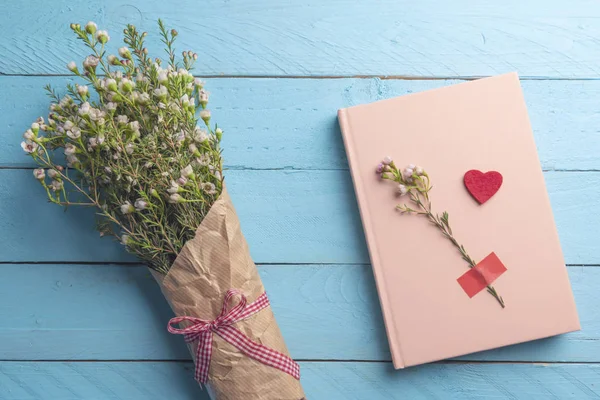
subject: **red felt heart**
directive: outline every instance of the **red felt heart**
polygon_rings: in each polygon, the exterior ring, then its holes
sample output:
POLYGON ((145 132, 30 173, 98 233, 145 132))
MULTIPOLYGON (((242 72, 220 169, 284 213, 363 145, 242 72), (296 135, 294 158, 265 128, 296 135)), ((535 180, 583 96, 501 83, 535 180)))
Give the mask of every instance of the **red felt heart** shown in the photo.
POLYGON ((470 170, 464 174, 464 183, 467 189, 474 198, 481 204, 485 203, 488 200, 498 191, 502 184, 503 178, 499 172, 491 171, 484 173, 478 170, 470 170))

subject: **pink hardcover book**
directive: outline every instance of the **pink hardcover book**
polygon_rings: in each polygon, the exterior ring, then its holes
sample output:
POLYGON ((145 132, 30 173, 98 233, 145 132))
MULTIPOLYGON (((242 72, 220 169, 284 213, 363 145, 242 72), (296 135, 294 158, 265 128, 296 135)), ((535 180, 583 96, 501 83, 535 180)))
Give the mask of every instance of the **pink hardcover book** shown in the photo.
POLYGON ((367 241, 395 369, 416 365, 578 330, 580 325, 525 104, 517 74, 512 73, 339 110, 338 114, 367 241), (381 179, 375 168, 385 156, 390 156, 409 186, 424 180, 423 169, 432 186, 428 193, 432 212, 441 218, 446 210, 453 236, 475 263, 470 266, 459 250, 425 214, 403 213, 396 209, 397 205, 406 205, 419 210, 408 194, 400 195, 398 182, 381 179), (497 293, 495 297, 488 292, 488 285, 497 293), (412 163, 408 172, 402 168, 412 163))

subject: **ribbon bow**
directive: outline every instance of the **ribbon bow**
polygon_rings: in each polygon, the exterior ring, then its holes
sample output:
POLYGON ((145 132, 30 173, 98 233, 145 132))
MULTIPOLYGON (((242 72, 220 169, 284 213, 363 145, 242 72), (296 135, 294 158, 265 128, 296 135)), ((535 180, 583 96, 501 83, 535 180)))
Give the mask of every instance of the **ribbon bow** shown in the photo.
POLYGON ((218 335, 246 355, 264 364, 279 369, 299 380, 300 376, 299 365, 289 357, 252 340, 232 325, 246 319, 270 305, 266 293, 261 294, 254 302, 248 304, 245 296, 238 289, 229 289, 226 294, 223 303, 221 312, 217 318, 212 321, 186 316, 172 318, 168 324, 168 331, 173 334, 182 334, 187 344, 198 340, 195 369, 195 379, 201 384, 206 384, 211 360, 213 333, 218 335), (240 296, 240 301, 230 309, 229 302, 236 296, 240 296), (181 329, 173 326, 185 321, 191 324, 181 329))

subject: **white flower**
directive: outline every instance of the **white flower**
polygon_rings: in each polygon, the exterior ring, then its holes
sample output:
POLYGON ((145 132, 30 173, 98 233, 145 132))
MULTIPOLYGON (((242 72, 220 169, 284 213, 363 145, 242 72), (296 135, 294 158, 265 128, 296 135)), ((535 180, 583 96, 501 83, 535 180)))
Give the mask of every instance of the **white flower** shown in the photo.
POLYGON ((204 108, 208 102, 209 98, 209 95, 207 91, 201 90, 199 93, 199 99, 200 103, 204 108))
POLYGON ((31 128, 30 128, 32 131, 37 133, 38 132, 40 127, 39 123, 35 122, 31 124, 31 128))
POLYGON ((61 190, 63 187, 63 181, 53 180, 52 181, 50 185, 50 189, 55 192, 61 190))
POLYGON ((413 169, 406 167, 402 172, 404 179, 410 179, 412 177, 413 173, 413 169))
POLYGON ((64 154, 68 156, 74 155, 76 152, 76 148, 73 144, 69 143, 66 143, 64 149, 64 154))
POLYGON ((133 88, 133 82, 130 80, 126 78, 123 78, 119 83, 119 89, 125 92, 130 92, 133 88))
POLYGON ((140 125, 138 121, 132 121, 131 123, 130 121, 129 127, 135 132, 139 132, 140 128, 140 125))
POLYGON ((393 160, 392 159, 390 156, 387 156, 383 158, 382 162, 384 165, 388 165, 392 163, 393 160))
POLYGON ((108 102, 105 107, 107 111, 112 112, 116 110, 117 106, 117 104, 113 102, 108 102))
POLYGON ((188 95, 186 94, 180 98, 181 103, 185 106, 189 106, 190 104, 190 100, 188 95))
POLYGON ((40 180, 44 180, 45 176, 45 172, 44 169, 40 168, 38 168, 33 170, 33 174, 35 178, 36 179, 42 181, 40 180))
POLYGON ((168 94, 168 90, 165 86, 161 85, 158 88, 154 89, 153 93, 156 97, 161 98, 165 98, 168 94))
POLYGON ((23 134, 23 138, 29 141, 33 140, 35 136, 31 129, 29 129, 23 134))
POLYGON ((68 136, 73 139, 77 139, 81 136, 81 132, 79 128, 77 127, 73 127, 72 129, 67 131, 67 136, 68 136))
POLYGON ((104 80, 104 84, 108 90, 113 91, 117 91, 117 84, 115 79, 111 78, 107 78, 104 80))
POLYGON ((193 169, 191 165, 188 165, 180 171, 181 175, 182 176, 188 178, 193 178, 194 174, 193 169))
POLYGON ((206 122, 208 122, 209 121, 211 117, 211 113, 210 110, 201 110, 199 114, 200 114, 201 119, 202 119, 206 122))
POLYGON ((210 157, 206 154, 201 154, 200 156, 196 158, 196 162, 197 162, 199 166, 203 166, 204 167, 209 165, 210 163, 210 157))
POLYGON ((158 82, 162 84, 162 83, 166 83, 168 81, 168 77, 167 72, 163 71, 160 71, 158 75, 158 82))
POLYGON ((76 63, 73 61, 72 61, 67 64, 67 67, 70 71, 75 72, 78 70, 76 63))
POLYGON ((196 142, 201 143, 209 139, 209 137, 207 131, 198 127, 194 128, 194 133, 193 138, 196 142))
POLYGON ((194 80, 194 84, 199 88, 197 89, 202 89, 204 85, 204 81, 203 81, 199 78, 195 78, 194 80))
POLYGON ((125 58, 130 58, 131 56, 130 50, 126 47, 122 47, 118 49, 118 53, 120 57, 125 58))
POLYGON ((27 140, 20 143, 22 148, 25 152, 30 154, 35 152, 38 148, 38 144, 29 140, 27 140))
POLYGON ((135 208, 139 211, 146 209, 148 204, 143 198, 138 198, 135 202, 134 204, 135 208))
POLYGON ((100 30, 96 32, 96 37, 98 41, 104 44, 105 43, 110 40, 110 36, 109 36, 107 31, 104 30, 100 30))
POLYGON ((197 147, 194 143, 191 143, 188 148, 188 149, 191 154, 196 154, 197 152, 199 156, 199 153, 197 147))
POLYGON ((149 94, 144 92, 140 94, 138 99, 136 100, 141 104, 145 104, 149 102, 150 100, 150 96, 149 94))
POLYGON ((180 203, 185 201, 179 194, 175 193, 169 196, 169 203, 180 203))
POLYGON ((91 68, 92 69, 96 68, 99 63, 99 59, 96 56, 92 55, 88 55, 84 60, 83 64, 84 68, 89 69, 91 68))
POLYGON ((97 29, 97 25, 95 22, 91 21, 90 21, 85 25, 85 29, 87 33, 93 34, 95 33, 97 29))
POLYGON ((52 179, 53 179, 59 176, 59 172, 54 169, 50 169, 49 171, 48 169, 48 177, 52 179))
POLYGON ((170 188, 168 189, 167 190, 168 193, 172 194, 176 193, 180 191, 180 187, 178 183, 172 179, 170 188))
POLYGON ((415 169, 415 165, 414 164, 410 164, 406 167, 409 169, 413 170, 415 169))
POLYGON ((207 183, 202 183, 202 190, 206 192, 207 194, 211 195, 216 194, 216 188, 214 184, 209 182, 205 182, 207 183))
POLYGON ((408 193, 408 190, 405 185, 399 184, 398 189, 398 193, 402 196, 408 193))
POLYGON ((125 146, 125 150, 128 154, 132 154, 134 151, 134 144, 130 142, 125 146))
POLYGON ((125 115, 118 115, 116 119, 119 124, 127 124, 129 121, 127 116, 125 115))
POLYGON ((69 130, 73 128, 75 125, 72 121, 68 120, 63 124, 63 128, 66 130, 69 130))
POLYGON ((414 170, 417 175, 420 176, 424 174, 424 171, 422 167, 418 166, 416 166, 415 170, 414 170))
POLYGON ((67 155, 67 164, 70 168, 71 167, 75 164, 79 162, 79 159, 73 154, 69 155, 67 155))
POLYGON ((77 91, 83 98, 83 96, 87 96, 88 92, 88 86, 86 85, 77 85, 77 91))
POLYGON ((83 115, 81 116, 87 115, 89 114, 91 107, 89 103, 88 102, 84 102, 80 107, 78 111, 79 115, 83 115))
POLYGON ((135 209, 128 200, 125 203, 120 206, 120 210, 122 214, 129 214, 135 211, 135 209))
POLYGON ((118 65, 120 62, 116 56, 112 54, 111 54, 107 56, 107 58, 108 62, 112 65, 118 65))
POLYGON ((127 245, 130 239, 130 236, 126 234, 122 234, 120 240, 121 244, 126 245, 127 245))
POLYGON ((174 140, 176 141, 178 145, 181 145, 186 138, 185 132, 182 130, 177 133, 173 135, 174 140))
POLYGON ((186 177, 180 176, 177 180, 178 185, 183 186, 185 186, 187 184, 188 180, 186 177))

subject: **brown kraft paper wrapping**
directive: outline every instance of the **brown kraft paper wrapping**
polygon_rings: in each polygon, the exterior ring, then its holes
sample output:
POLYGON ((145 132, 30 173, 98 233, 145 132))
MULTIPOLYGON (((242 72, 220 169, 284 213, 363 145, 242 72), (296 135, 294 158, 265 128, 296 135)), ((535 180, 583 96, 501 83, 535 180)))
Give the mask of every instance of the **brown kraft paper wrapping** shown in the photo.
MULTIPOLYGON (((222 193, 198 228, 195 237, 184 245, 167 275, 151 271, 176 316, 188 316, 212 320, 219 315, 226 292, 232 288, 241 290, 250 304, 265 291, 256 267, 251 258, 247 244, 241 231, 239 221, 229 196, 224 188, 222 193)), ((281 370, 268 366, 248 357, 217 335, 213 333, 213 349, 209 372, 209 390, 216 400, 304 400, 304 393, 299 381, 281 370)), ((251 339, 288 356, 290 356, 270 306, 244 320, 233 325, 251 339)), ((195 342, 187 345, 194 359, 197 346, 195 342)))

